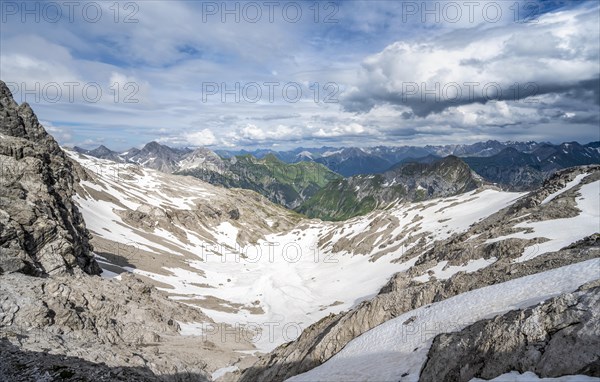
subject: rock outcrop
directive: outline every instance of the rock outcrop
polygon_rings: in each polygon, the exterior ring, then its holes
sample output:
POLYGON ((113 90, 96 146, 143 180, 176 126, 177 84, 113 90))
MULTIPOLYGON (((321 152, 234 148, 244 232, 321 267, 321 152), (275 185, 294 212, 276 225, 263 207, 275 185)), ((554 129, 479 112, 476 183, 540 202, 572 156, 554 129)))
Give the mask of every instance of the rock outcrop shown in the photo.
MULTIPOLYGON (((91 365, 100 363, 100 368, 113 368, 136 369, 132 376, 165 376, 188 373, 189 377, 178 380, 207 380, 204 359, 217 356, 220 352, 210 341, 195 337, 183 337, 179 335, 180 322, 213 322, 198 310, 170 300, 161 292, 130 274, 123 274, 120 280, 110 280, 84 275, 63 277, 55 276, 47 278, 34 277, 16 273, 1 276, 0 285, 0 344, 1 367, 0 380, 9 381, 32 380, 23 377, 39 371, 42 376, 47 372, 70 370, 76 377, 91 380, 97 371, 91 365), (32 353, 37 354, 41 361, 29 366, 21 366, 26 372, 14 366, 27 365, 32 353)), ((155 380, 141 378, 132 380, 155 380)), ((114 371, 106 370, 107 375, 114 371)))
POLYGON ((565 294, 534 307, 523 310, 512 311, 489 320, 479 321, 458 332, 440 334, 434 340, 428 354, 428 358, 421 372, 420 381, 425 382, 449 381, 467 382, 474 378, 491 379, 512 371, 523 373, 529 371, 543 378, 554 378, 566 375, 586 375, 600 377, 600 282, 596 282, 591 285, 584 286, 577 292, 565 294))
POLYGON ((89 234, 86 229, 81 215, 71 199, 74 193, 74 184, 78 179, 78 166, 70 161, 53 138, 47 134, 28 104, 17 105, 6 85, 0 80, 0 273, 20 272, 33 275, 66 274, 78 269, 90 274, 100 274, 100 269, 90 253, 89 234))
POLYGON ((126 273, 109 281, 97 276, 102 272, 93 256, 89 233, 73 199, 80 179, 89 181, 89 175, 66 155, 38 121, 28 104, 17 105, 5 84, 0 81, 0 381, 98 380, 147 381, 204 381, 209 379, 206 369, 215 369, 236 361, 232 351, 216 344, 218 340, 207 336, 182 336, 182 323, 211 324, 212 320, 196 309, 168 299, 166 295, 135 276, 126 273))

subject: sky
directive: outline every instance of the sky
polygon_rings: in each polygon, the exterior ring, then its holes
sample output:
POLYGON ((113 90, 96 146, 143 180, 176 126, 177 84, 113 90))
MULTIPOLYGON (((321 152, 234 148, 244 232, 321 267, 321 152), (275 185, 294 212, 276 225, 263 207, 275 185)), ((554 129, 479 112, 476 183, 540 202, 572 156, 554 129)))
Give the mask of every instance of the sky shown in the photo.
POLYGON ((492 140, 578 141, 584 143, 600 140, 600 5, 599 1, 488 1, 215 1, 0 1, 0 79, 6 82, 18 102, 29 102, 45 127, 62 145, 92 148, 101 144, 119 151, 154 140, 172 146, 206 146, 217 149, 263 148, 283 150, 298 147, 452 144, 492 140))

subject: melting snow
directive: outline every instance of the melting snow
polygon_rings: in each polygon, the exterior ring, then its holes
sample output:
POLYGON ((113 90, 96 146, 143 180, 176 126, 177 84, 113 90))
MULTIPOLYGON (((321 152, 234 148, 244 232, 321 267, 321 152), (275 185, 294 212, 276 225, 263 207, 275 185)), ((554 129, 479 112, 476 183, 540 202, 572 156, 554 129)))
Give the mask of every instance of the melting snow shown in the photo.
POLYGON ((467 265, 461 266, 450 266, 446 267, 449 261, 441 261, 435 266, 431 268, 423 275, 413 278, 413 280, 423 282, 427 282, 432 277, 426 273, 429 271, 433 271, 435 278, 442 280, 448 279, 457 273, 463 271, 467 273, 471 273, 477 271, 486 267, 494 263, 498 259, 494 258, 486 259, 483 258, 475 260, 469 260, 467 265))
POLYGON ((516 371, 512 371, 514 372, 504 374, 493 379, 489 380, 485 380, 477 378, 472 379, 470 382, 534 382, 538 381, 543 382, 599 382, 600 378, 587 376, 583 375, 565 376, 554 378, 540 378, 534 373, 530 372, 526 372, 522 374, 516 371))
POLYGON ((351 341, 340 352, 323 364, 308 372, 288 379, 289 382, 336 381, 344 382, 349 380, 372 381, 418 381, 420 371, 425 361, 434 337, 440 333, 460 330, 472 323, 482 319, 493 317, 511 310, 528 307, 563 293, 574 291, 581 285, 598 279, 599 258, 583 262, 467 292, 439 302, 413 310, 378 326, 351 341), (416 317, 409 325, 403 324, 412 317, 416 317))
POLYGON ((563 188, 551 194, 542 201, 541 204, 545 204, 551 201, 558 196, 578 185, 579 185, 582 180, 590 174, 585 173, 587 174, 579 174, 563 188))
POLYGON ((215 380, 221 377, 227 373, 228 372, 233 372, 239 369, 237 366, 230 366, 226 367, 219 369, 212 373, 212 380, 215 380))
POLYGON ((544 238, 551 239, 545 242, 526 247, 523 253, 515 262, 521 262, 532 259, 546 253, 556 251, 577 241, 592 234, 600 232, 600 181, 596 181, 592 183, 582 185, 579 192, 582 195, 576 198, 577 206, 581 211, 578 216, 570 218, 558 219, 535 222, 525 222, 515 225, 515 228, 532 229, 531 233, 520 232, 513 234, 487 240, 486 244, 511 238, 531 239, 538 238, 544 238))

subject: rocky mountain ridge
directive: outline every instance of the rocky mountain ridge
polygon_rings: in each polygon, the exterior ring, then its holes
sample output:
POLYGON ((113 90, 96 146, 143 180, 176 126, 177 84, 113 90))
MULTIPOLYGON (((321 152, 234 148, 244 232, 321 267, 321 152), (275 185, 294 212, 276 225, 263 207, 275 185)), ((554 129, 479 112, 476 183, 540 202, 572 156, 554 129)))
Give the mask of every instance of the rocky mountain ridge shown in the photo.
POLYGON ((204 149, 199 159, 188 157, 181 162, 180 169, 175 174, 193 176, 209 183, 230 188, 241 188, 255 191, 266 197, 273 202, 294 209, 311 197, 332 180, 340 179, 342 177, 316 162, 302 162, 287 164, 272 155, 257 159, 249 155, 232 157, 228 159, 221 159, 211 152, 207 154, 204 149))
POLYGON ((100 274, 100 268, 93 258, 89 241, 90 236, 85 227, 83 219, 73 202, 74 186, 83 172, 80 167, 69 160, 54 139, 47 134, 28 104, 17 105, 6 85, 0 81, 0 177, 2 185, 0 189, 0 274, 4 273, 21 272, 33 275, 70 274, 77 269, 90 274, 100 274))
POLYGON ((301 162, 288 164, 271 155, 258 159, 249 155, 242 155, 223 158, 207 148, 187 149, 174 149, 156 142, 150 142, 140 150, 131 149, 120 154, 101 146, 93 150, 87 150, 75 147, 74 151, 101 159, 105 159, 120 163, 135 163, 144 167, 174 174, 192 176, 212 184, 232 188, 240 188, 252 190, 258 192, 274 202, 292 209, 297 207, 330 181, 341 177, 322 165, 312 162, 301 162))
MULTIPOLYGON (((158 381, 209 381, 210 372, 238 360, 235 350, 253 348, 247 340, 221 345, 219 335, 184 336, 185 324, 191 322, 211 324, 212 320, 197 309, 171 300, 154 286, 127 272, 107 281, 109 270, 100 268, 99 263, 103 242, 95 250, 91 244, 94 235, 88 231, 76 200, 86 184, 91 185, 101 168, 85 169, 71 159, 45 131, 28 104, 17 105, 4 83, 0 81, 0 184, 0 358, 0 381, 95 380, 158 381)), ((100 184, 90 187, 91 194, 97 194, 100 184)), ((205 211, 205 216, 219 214, 218 210, 205 211)), ((232 220, 240 218, 238 210, 233 216, 227 215, 232 220)), ((113 253, 118 259, 122 253, 117 250, 113 253)), ((231 328, 227 330, 242 332, 241 328, 231 328)))
MULTIPOLYGON (((272 201, 314 217, 330 220, 340 220, 363 214, 394 200, 419 200, 418 195, 403 195, 414 186, 410 180, 404 184, 397 179, 393 187, 378 187, 385 184, 389 174, 408 163, 431 163, 446 157, 460 157, 483 180, 510 191, 531 191, 541 186, 544 180, 560 169, 576 166, 600 163, 600 143, 594 142, 584 145, 574 142, 553 145, 548 143, 487 141, 468 145, 379 147, 367 148, 339 148, 302 149, 280 152, 271 150, 239 151, 228 151, 218 150, 218 154, 206 148, 190 149, 174 149, 156 142, 148 143, 142 150, 132 149, 120 154, 101 146, 94 150, 75 149, 80 153, 123 163, 135 163, 164 172, 195 176, 210 183, 230 188, 243 188, 257 191, 272 201)), ((425 198, 453 194, 437 188, 431 183, 423 194, 425 198)))
POLYGON ((370 175, 360 175, 332 182, 321 189, 314 196, 299 207, 298 211, 312 218, 319 218, 325 220, 343 220, 367 213, 377 208, 386 207, 392 203, 407 202, 415 202, 461 194, 475 189, 482 185, 482 181, 463 161, 456 157, 450 156, 430 163, 412 162, 398 165, 382 174, 370 175))

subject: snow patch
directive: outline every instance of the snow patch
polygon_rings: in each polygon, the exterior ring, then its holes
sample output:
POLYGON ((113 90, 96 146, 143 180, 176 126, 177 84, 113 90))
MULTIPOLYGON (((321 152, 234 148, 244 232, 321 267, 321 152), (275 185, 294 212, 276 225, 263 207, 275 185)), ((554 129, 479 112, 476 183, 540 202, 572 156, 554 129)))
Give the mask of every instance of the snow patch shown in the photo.
POLYGON ((600 378, 583 375, 579 375, 563 376, 555 378, 542 378, 538 377, 535 373, 531 372, 526 372, 522 374, 516 371, 512 371, 514 372, 507 373, 497 377, 491 380, 485 380, 477 378, 471 379, 470 382, 534 382, 538 381, 545 382, 599 382, 600 378))
POLYGON ((441 261, 435 266, 427 270, 424 275, 413 278, 413 280, 421 282, 427 282, 433 277, 426 273, 432 271, 434 277, 441 280, 445 280, 462 271, 469 273, 475 272, 488 266, 494 263, 497 259, 493 257, 489 259, 482 258, 468 261, 467 265, 461 266, 447 266, 448 261, 441 261))
POLYGON ((532 229, 531 233, 520 232, 488 240, 484 243, 488 244, 511 238, 517 238, 530 240, 536 238, 545 238, 550 239, 543 243, 533 245, 525 248, 522 255, 513 261, 518 263, 526 261, 549 252, 557 251, 583 238, 591 235, 600 232, 600 181, 596 181, 588 184, 582 185, 579 191, 581 195, 576 198, 577 208, 582 211, 578 216, 570 218, 558 219, 535 222, 525 222, 515 225, 515 228, 532 229))
POLYGON ((240 369, 236 366, 229 366, 227 367, 221 368, 217 370, 211 374, 212 380, 215 380, 223 376, 227 373, 230 372, 234 372, 240 369))
POLYGON ((572 292, 582 285, 599 278, 598 271, 600 259, 590 260, 467 292, 451 298, 405 313, 370 330, 348 343, 340 352, 323 364, 306 373, 290 378, 287 382, 338 381, 342 382, 352 380, 379 382, 386 381, 418 381, 420 371, 427 358, 427 354, 435 336, 440 333, 461 330, 470 324, 480 320, 493 317, 515 309, 520 309, 534 305, 563 293, 572 292), (410 324, 404 324, 410 319, 410 324))
POLYGON ((558 196, 568 191, 574 187, 580 184, 583 179, 589 175, 589 174, 585 173, 587 174, 580 174, 575 177, 572 181, 568 182, 566 186, 563 188, 551 194, 542 201, 541 204, 546 204, 554 199, 558 196))

